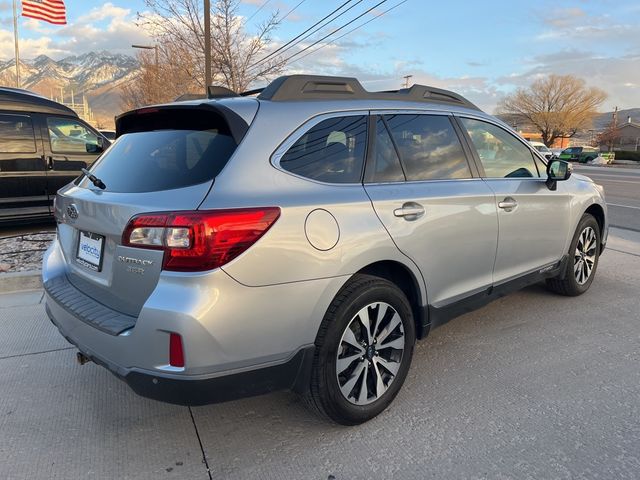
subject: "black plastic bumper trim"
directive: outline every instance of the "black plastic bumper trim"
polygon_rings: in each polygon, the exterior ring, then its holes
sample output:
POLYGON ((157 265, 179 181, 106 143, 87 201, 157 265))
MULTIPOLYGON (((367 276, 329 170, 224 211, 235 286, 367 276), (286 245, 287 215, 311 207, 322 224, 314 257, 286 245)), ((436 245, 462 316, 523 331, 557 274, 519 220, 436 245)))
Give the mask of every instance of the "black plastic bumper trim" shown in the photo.
POLYGON ((133 371, 122 378, 137 394, 149 398, 173 404, 189 406, 197 406, 224 402, 241 398, 255 396, 286 389, 298 390, 309 384, 310 378, 310 360, 314 354, 314 346, 309 346, 300 350, 288 361, 282 364, 219 377, 200 380, 170 378, 133 371))

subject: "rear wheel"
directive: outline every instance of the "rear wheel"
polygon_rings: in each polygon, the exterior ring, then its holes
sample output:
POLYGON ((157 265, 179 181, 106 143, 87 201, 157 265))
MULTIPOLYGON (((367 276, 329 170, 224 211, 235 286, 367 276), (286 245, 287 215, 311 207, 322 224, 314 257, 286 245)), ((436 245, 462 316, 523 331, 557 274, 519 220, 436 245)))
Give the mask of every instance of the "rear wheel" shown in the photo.
POLYGON ((587 291, 593 281, 598 263, 600 251, 600 229, 596 220, 591 214, 584 214, 577 228, 569 250, 569 258, 564 272, 556 278, 548 279, 547 284, 552 291, 567 296, 577 296, 587 291))
POLYGON ((415 339, 415 326, 411 308, 407 298, 399 288, 387 280, 367 275, 358 275, 338 293, 329 308, 318 333, 310 387, 307 397, 308 403, 315 409, 335 422, 345 425, 360 424, 378 415, 390 404, 400 389, 406 377, 411 361, 415 339))

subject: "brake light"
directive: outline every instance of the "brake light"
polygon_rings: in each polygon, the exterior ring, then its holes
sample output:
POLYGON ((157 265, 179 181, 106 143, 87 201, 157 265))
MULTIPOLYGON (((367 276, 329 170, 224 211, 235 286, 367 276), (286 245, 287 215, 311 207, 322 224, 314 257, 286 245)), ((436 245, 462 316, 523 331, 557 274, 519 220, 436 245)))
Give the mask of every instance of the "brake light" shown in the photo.
POLYGON ((279 217, 281 211, 277 206, 276 207, 254 208, 200 211, 165 212, 137 215, 130 220, 123 234, 122 245, 131 247, 164 250, 163 269, 171 271, 205 271, 220 267, 238 256, 250 247, 267 232, 279 217))

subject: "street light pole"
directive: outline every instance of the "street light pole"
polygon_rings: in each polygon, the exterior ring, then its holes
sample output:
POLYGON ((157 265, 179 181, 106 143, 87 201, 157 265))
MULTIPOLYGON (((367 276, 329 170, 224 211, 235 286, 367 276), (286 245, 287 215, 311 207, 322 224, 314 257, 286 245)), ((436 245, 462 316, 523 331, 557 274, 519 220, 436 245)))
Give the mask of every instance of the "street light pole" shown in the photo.
POLYGON ((205 40, 204 38, 205 60, 205 94, 208 94, 208 86, 211 85, 211 42, 210 19, 210 0, 204 0, 204 32, 205 40))
POLYGON ((142 49, 151 50, 155 50, 155 62, 156 72, 159 66, 158 46, 157 44, 152 46, 146 45, 131 45, 132 48, 142 49))

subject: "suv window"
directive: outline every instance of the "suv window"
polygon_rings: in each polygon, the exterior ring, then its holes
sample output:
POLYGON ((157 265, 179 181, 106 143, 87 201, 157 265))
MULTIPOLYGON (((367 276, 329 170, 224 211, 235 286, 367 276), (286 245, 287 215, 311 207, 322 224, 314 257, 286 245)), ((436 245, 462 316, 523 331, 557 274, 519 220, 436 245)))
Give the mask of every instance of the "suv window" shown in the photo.
POLYGON ((47 117, 47 124, 51 151, 55 153, 66 153, 70 154, 87 153, 96 153, 98 144, 98 136, 81 123, 76 120, 71 118, 53 117, 47 117), (89 147, 90 144, 94 147, 89 147))
POLYGON ((32 121, 30 117, 22 115, 0 115, 0 153, 32 153, 36 152, 36 148, 32 121))
POLYGON ((404 181, 405 177, 395 148, 388 131, 382 119, 379 116, 376 122, 376 134, 374 154, 371 163, 367 166, 366 181, 370 183, 378 183, 404 181))
POLYGON ((450 120, 447 116, 416 114, 401 114, 384 116, 388 125, 399 151, 408 181, 472 178, 471 172, 463 148, 450 120))
POLYGON ((367 116, 348 116, 332 118, 322 121, 303 134, 280 159, 280 166, 290 172, 314 180, 330 183, 360 183, 366 144, 367 116))
POLYGON ((485 177, 489 178, 522 177, 540 177, 534 160, 533 155, 529 148, 508 132, 492 124, 478 120, 466 118, 460 118, 466 129, 477 152, 485 171, 485 177))

